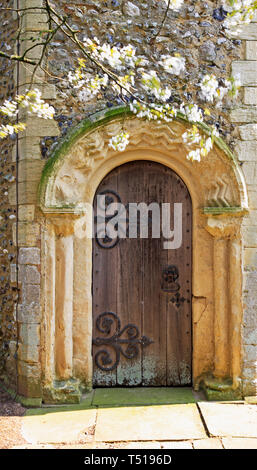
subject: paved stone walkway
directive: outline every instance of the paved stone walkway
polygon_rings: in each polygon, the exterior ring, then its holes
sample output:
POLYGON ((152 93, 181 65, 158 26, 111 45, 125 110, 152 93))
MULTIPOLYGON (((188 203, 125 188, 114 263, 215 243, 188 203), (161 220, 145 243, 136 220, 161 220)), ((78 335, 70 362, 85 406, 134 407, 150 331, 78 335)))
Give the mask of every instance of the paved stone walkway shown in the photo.
POLYGON ((178 389, 153 388, 145 389, 136 389, 99 389, 86 396, 80 405, 44 407, 40 409, 30 409, 22 420, 22 434, 28 444, 21 448, 75 448, 94 449, 98 448, 153 449, 253 449, 257 449, 257 406, 241 402, 205 402, 188 388, 178 389))

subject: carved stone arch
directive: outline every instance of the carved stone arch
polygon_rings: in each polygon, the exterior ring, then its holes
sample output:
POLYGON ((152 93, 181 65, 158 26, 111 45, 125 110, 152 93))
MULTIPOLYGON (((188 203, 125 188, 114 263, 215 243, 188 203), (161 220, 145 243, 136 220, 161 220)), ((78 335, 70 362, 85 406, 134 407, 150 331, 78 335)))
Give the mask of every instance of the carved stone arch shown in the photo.
MULTIPOLYGON (((101 181, 113 168, 132 160, 152 160, 163 164, 174 170, 185 182, 191 195, 193 208, 193 382, 196 389, 201 382, 209 391, 217 387, 216 380, 220 382, 219 386, 240 395, 241 360, 240 329, 242 315, 241 296, 241 220, 247 209, 247 195, 241 171, 232 154, 221 139, 216 139, 214 148, 201 163, 191 162, 186 159, 188 151, 182 137, 188 125, 182 116, 170 123, 159 123, 140 120, 125 108, 117 108, 110 111, 95 114, 80 124, 58 147, 44 169, 40 185, 39 202, 42 211, 43 237, 42 250, 44 277, 44 299, 43 311, 44 324, 42 365, 45 396, 62 400, 68 383, 75 398, 80 383, 90 387, 92 380, 91 336, 91 258, 92 242, 90 238, 80 236, 78 228, 84 224, 90 230, 93 216, 84 210, 93 200, 96 189, 101 181), (108 146, 109 138, 118 133, 122 128, 130 134, 129 144, 124 152, 116 152, 108 146)), ((208 128, 203 127, 203 132, 208 133, 208 128)))

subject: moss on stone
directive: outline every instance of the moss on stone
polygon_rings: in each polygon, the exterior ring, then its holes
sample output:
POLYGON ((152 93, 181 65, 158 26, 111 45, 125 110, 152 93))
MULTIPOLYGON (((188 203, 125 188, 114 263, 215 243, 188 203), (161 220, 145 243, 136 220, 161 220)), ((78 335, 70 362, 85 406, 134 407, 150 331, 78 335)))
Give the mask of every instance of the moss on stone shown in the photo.
POLYGON ((204 392, 206 397, 208 401, 227 401, 242 400, 243 398, 242 390, 240 386, 234 390, 233 386, 233 382, 230 377, 218 379, 209 374, 204 377, 201 382, 200 386, 204 392))
POLYGON ((50 385, 44 388, 43 393, 43 399, 44 403, 50 404, 54 404, 58 403, 63 404, 79 404, 81 399, 81 395, 80 382, 75 379, 71 379, 66 381, 54 381, 53 385, 50 385))
POLYGON ((234 216, 241 216, 249 212, 248 211, 248 210, 244 208, 237 206, 238 207, 234 207, 230 206, 232 207, 204 207, 203 209, 203 213, 206 215, 224 216, 228 216, 226 215, 230 214, 234 216))

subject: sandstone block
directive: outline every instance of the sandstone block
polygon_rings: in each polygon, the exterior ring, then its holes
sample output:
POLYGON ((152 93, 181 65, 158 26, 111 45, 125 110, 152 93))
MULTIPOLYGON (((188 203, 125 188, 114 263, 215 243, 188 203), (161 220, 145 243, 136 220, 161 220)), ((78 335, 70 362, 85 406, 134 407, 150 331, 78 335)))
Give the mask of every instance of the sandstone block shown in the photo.
POLYGON ((257 209, 257 194, 256 185, 249 185, 248 187, 248 191, 249 205, 250 209, 257 209))
POLYGON ((31 32, 40 31, 48 29, 47 16, 45 13, 31 12, 27 11, 23 18, 23 22, 22 27, 23 31, 31 32))
MULTIPOLYGON (((34 88, 37 88, 41 93, 41 98, 45 100, 51 100, 56 98, 56 87, 52 84, 44 83, 44 79, 43 78, 38 82, 34 80, 33 82, 34 84, 34 88)), ((29 85, 25 84, 24 85, 20 87, 20 93, 24 93, 29 85)))
POLYGON ((256 226, 244 226, 243 229, 243 233, 244 245, 247 247, 257 247, 257 231, 256 226))
MULTIPOLYGON (((19 222, 18 229, 18 245, 21 246, 34 246, 36 245, 38 240, 39 240, 40 230, 40 225, 35 223, 19 222)), ((16 246, 16 223, 14 223, 13 226, 13 241, 16 246)))
POLYGON ((19 207, 18 216, 18 220, 21 221, 26 221, 26 222, 30 221, 30 222, 34 220, 35 208, 35 206, 30 204, 26 204, 28 205, 20 205, 19 207))
POLYGON ((26 122, 27 122, 27 127, 24 133, 27 137, 37 137, 54 136, 58 136, 60 135, 60 131, 57 122, 53 120, 42 119, 40 118, 35 117, 32 119, 33 118, 28 118, 26 122))
POLYGON ((244 216, 243 221, 243 225, 248 226, 257 226, 257 210, 252 209, 248 214, 244 216))
POLYGON ((255 87, 245 87, 244 90, 244 103, 246 104, 250 104, 257 105, 257 88, 255 87))
MULTIPOLYGON (((34 65, 20 63, 19 66, 19 84, 22 90, 23 85, 27 88, 31 81, 32 77, 35 67, 34 65)), ((41 83, 45 79, 45 75, 44 71, 39 68, 38 68, 35 73, 33 77, 33 82, 34 82, 36 86, 41 83)), ((16 82, 17 71, 16 74, 14 72, 14 76, 15 82, 16 82)))
POLYGON ((246 52, 245 57, 246 55, 246 60, 257 60, 257 41, 246 41, 246 52))
POLYGON ((37 285, 25 284, 22 287, 22 303, 25 304, 29 305, 33 303, 39 304, 40 302, 40 286, 37 285))
POLYGON ((33 363, 33 362, 38 363, 39 359, 40 332, 40 324, 25 324, 20 324, 19 336, 20 342, 18 353, 19 359, 23 361, 33 363))
MULTIPOLYGON (((36 204, 37 202, 38 181, 24 181, 18 183, 19 199, 19 204, 23 205, 24 204, 36 204)), ((8 198, 10 205, 16 205, 16 185, 12 184, 8 192, 8 198)))
POLYGON ((232 110, 230 116, 232 122, 240 123, 253 123, 257 122, 257 106, 252 106, 250 107, 239 107, 232 110))
POLYGON ((248 141, 249 140, 257 140, 257 124, 247 124, 243 126, 241 126, 239 127, 239 131, 241 139, 244 140, 248 141))
POLYGON ((19 332, 19 339, 21 344, 26 344, 26 345, 30 344, 35 346, 39 346, 40 342, 40 325, 38 324, 26 324, 20 323, 19 332))
POLYGON ((251 61, 234 61, 232 64, 232 76, 236 76, 239 75, 240 77, 241 86, 253 86, 257 85, 257 61, 249 60, 251 61))
POLYGON ((20 264, 31 264, 35 265, 40 264, 40 249, 35 247, 25 248, 25 247, 19 249, 19 255, 18 259, 20 264))
POLYGON ((36 266, 26 265, 21 265, 19 271, 19 282, 29 284, 33 284, 37 285, 40 284, 40 274, 36 266))
POLYGON ((40 368, 38 364, 31 364, 24 361, 18 360, 18 370, 19 374, 18 389, 19 394, 29 397, 41 397, 42 392, 41 387, 41 372, 40 368))
MULTIPOLYGON (((26 137, 28 138, 21 137, 19 140, 19 160, 27 159, 31 160, 32 159, 41 159, 40 139, 37 137, 26 137)), ((15 162, 15 155, 13 159, 15 162)))
POLYGON ((29 363, 38 363, 39 359, 39 347, 31 344, 20 344, 19 347, 18 352, 18 356, 19 360, 25 361, 29 363))
POLYGON ((40 323, 41 314, 40 311, 40 305, 37 303, 32 303, 29 305, 18 304, 17 315, 17 321, 21 323, 40 323))
POLYGON ((37 181, 39 183, 44 165, 44 161, 36 159, 31 160, 27 159, 25 159, 19 162, 19 172, 18 181, 21 182, 29 181, 29 182, 33 181, 37 181))
POLYGON ((247 270, 257 270, 257 252, 256 248, 244 248, 244 269, 247 270))
POLYGON ((252 22, 252 23, 243 26, 240 31, 237 35, 237 39, 250 40, 256 41, 257 39, 257 31, 256 24, 252 22))
POLYGON ((256 161, 257 163, 257 141, 250 140, 248 141, 239 141, 235 147, 235 151, 237 155, 239 161, 256 161))

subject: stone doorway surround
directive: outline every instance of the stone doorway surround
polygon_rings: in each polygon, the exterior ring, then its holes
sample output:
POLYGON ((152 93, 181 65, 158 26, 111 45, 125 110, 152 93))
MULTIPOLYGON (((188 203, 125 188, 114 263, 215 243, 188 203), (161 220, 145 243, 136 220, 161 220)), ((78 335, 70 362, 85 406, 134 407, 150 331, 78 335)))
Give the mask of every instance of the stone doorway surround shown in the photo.
MULTIPOLYGON (((98 113, 83 121, 55 151, 51 160, 46 164, 41 179, 39 195, 41 234, 41 318, 40 363, 42 374, 42 397, 45 402, 79 401, 81 387, 90 388, 92 383, 92 360, 91 351, 92 329, 91 285, 92 271, 92 239, 78 235, 80 225, 90 232, 92 225, 92 216, 85 211, 88 203, 92 204, 96 189, 106 174, 119 165, 134 160, 151 160, 165 165, 175 171, 184 181, 191 195, 193 207, 193 304, 192 308, 193 328, 193 388, 204 387, 209 398, 233 398, 242 396, 242 350, 241 337, 242 315, 242 246, 241 223, 248 210, 247 195, 243 175, 232 154, 221 139, 216 139, 216 144, 208 157, 199 164, 190 162, 186 159, 187 149, 181 137, 186 128, 186 122, 179 118, 168 124, 143 121, 133 117, 126 108, 114 108, 110 111, 98 113), (108 146, 109 138, 122 129, 130 133, 130 142, 125 152, 117 153, 108 146)), ((203 131, 208 133, 208 129, 204 126, 203 131)))

